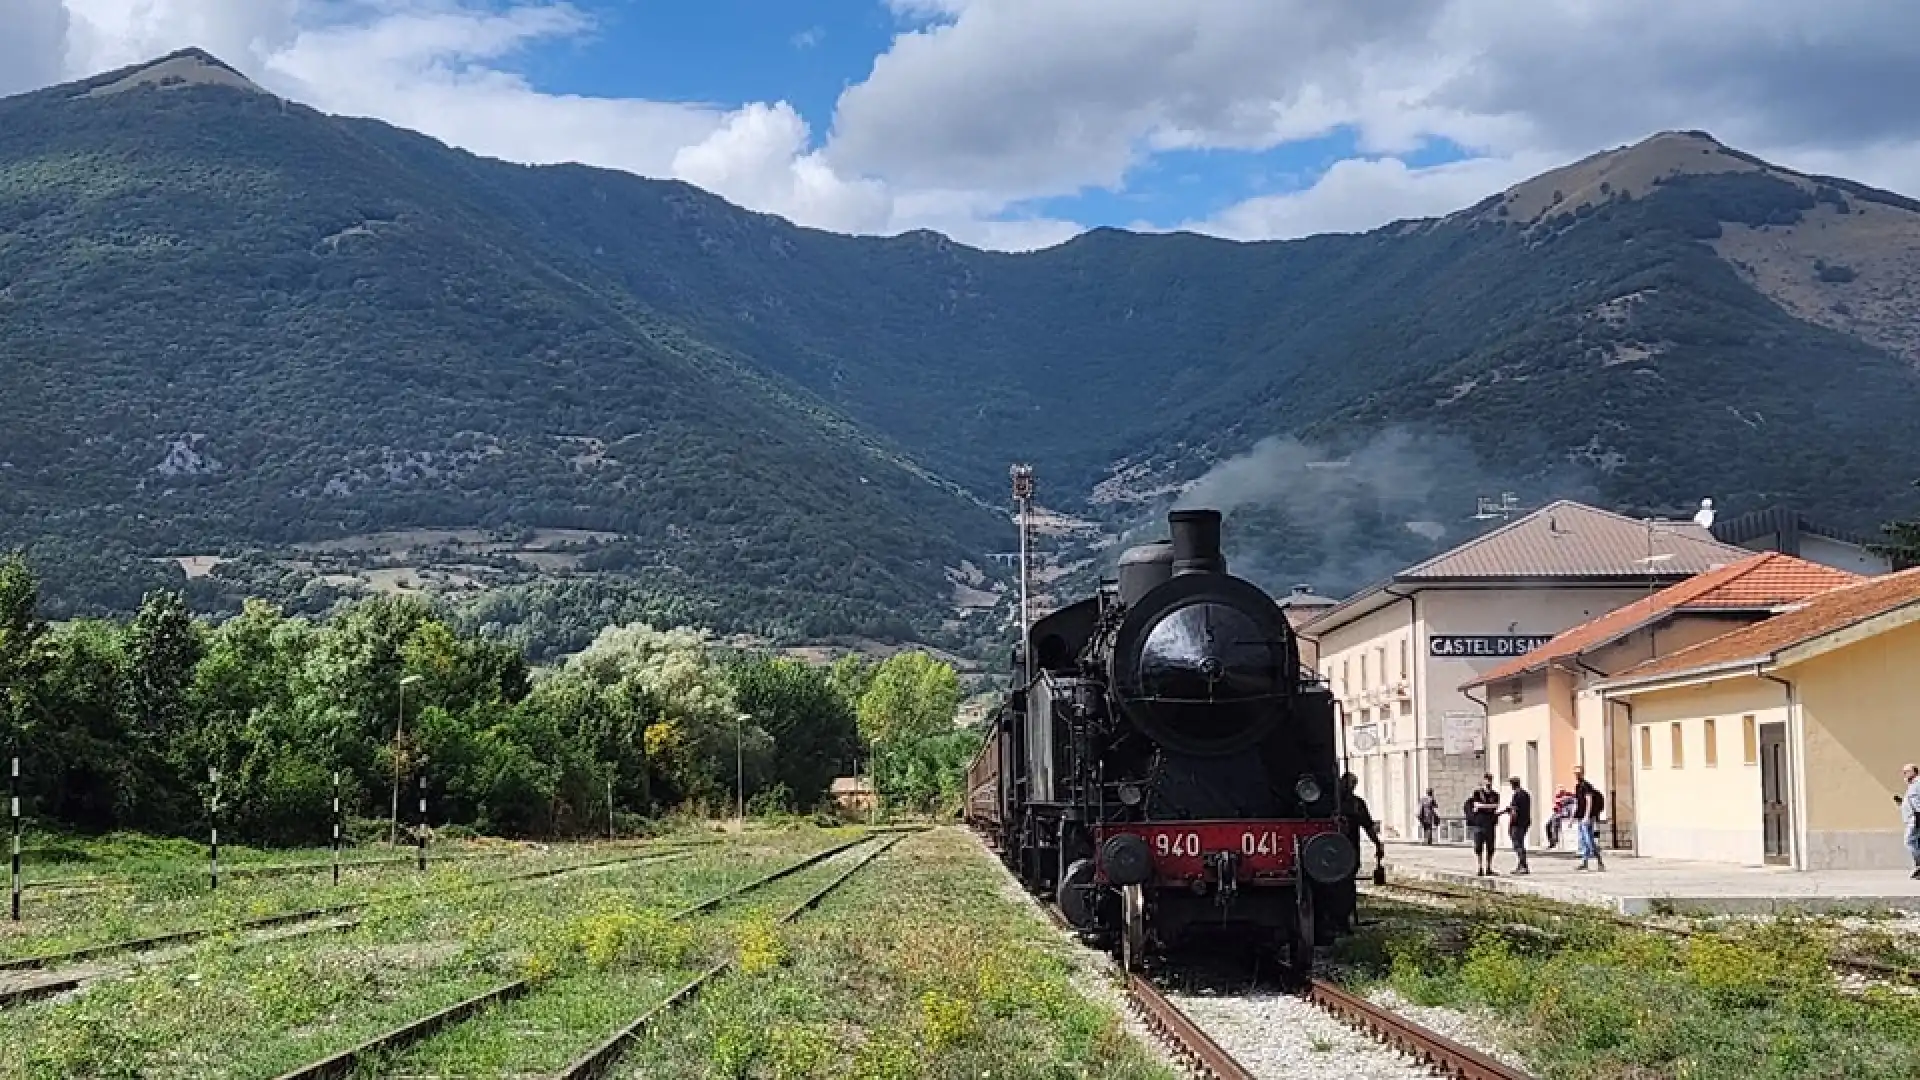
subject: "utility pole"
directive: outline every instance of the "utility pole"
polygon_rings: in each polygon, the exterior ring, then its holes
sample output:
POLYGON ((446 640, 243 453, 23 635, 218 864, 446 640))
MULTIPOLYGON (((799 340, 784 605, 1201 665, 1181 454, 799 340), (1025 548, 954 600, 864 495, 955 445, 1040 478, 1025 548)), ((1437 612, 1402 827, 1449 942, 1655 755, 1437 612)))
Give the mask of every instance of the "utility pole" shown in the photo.
POLYGON ((335 886, 339 885, 341 868, 341 843, 342 839, 340 787, 341 781, 340 771, 336 769, 332 774, 333 791, 332 796, 332 881, 335 886))
POLYGON ((422 872, 426 871, 427 821, 427 778, 423 771, 418 778, 419 795, 418 806, 419 815, 417 833, 418 870, 422 872))
POLYGON ((209 767, 208 773, 209 781, 212 786, 212 793, 209 806, 210 844, 210 888, 217 889, 219 878, 218 843, 218 819, 220 788, 220 773, 217 767, 209 767))
POLYGON ((401 744, 404 722, 404 690, 407 685, 421 681, 421 675, 409 675, 401 678, 398 683, 399 697, 393 753, 393 779, 390 836, 390 846, 397 846, 397 836, 399 793, 401 781, 401 744))
POLYGON ((21 919, 22 878, 21 871, 21 817, 19 787, 20 766, 17 752, 11 758, 11 775, 10 796, 12 827, 11 877, 11 920, 17 922, 21 919))
POLYGON ((615 831, 614 808, 612 788, 613 782, 610 773, 606 783, 608 818, 608 839, 611 843, 615 838, 615 831))
POLYGON ((1031 612, 1029 594, 1030 570, 1030 520, 1031 502, 1035 492, 1034 472, 1030 465, 1017 464, 1010 467, 1013 497, 1018 509, 1019 555, 1018 573, 1019 577, 1019 653, 1021 660, 1022 687, 1031 682, 1032 666, 1028 642, 1031 612))
POLYGON ((739 713, 736 720, 736 787, 737 817, 740 830, 744 832, 744 787, 743 748, 744 726, 751 714, 739 713))

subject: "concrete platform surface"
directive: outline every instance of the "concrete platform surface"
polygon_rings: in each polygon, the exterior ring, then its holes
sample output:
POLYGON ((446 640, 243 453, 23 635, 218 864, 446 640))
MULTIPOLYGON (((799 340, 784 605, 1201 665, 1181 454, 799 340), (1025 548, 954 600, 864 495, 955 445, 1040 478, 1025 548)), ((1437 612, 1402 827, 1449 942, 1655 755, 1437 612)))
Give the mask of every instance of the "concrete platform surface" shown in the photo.
MULTIPOLYGON (((1514 855, 1505 849, 1494 858, 1495 878, 1476 877, 1474 855, 1465 848, 1389 841, 1386 858, 1387 880, 1427 881, 1601 907, 1629 916, 1659 913, 1710 914, 1855 913, 1877 910, 1920 912, 1920 882, 1897 870, 1847 871, 1798 871, 1777 867, 1754 867, 1609 855, 1604 872, 1576 870, 1577 860, 1567 852, 1529 853, 1530 875, 1513 876, 1514 855)), ((1362 887, 1370 880, 1371 858, 1362 863, 1362 887)))

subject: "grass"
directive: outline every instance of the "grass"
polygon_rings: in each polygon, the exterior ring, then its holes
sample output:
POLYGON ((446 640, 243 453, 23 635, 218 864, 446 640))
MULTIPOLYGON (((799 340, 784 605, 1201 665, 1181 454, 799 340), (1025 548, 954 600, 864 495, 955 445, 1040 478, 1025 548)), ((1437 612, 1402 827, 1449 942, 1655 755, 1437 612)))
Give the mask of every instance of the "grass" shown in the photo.
POLYGON ((963 831, 949 827, 906 839, 797 922, 780 928, 764 917, 731 924, 738 965, 689 1006, 670 1015, 629 1055, 623 1076, 660 1080, 710 1080, 752 1077, 770 1080, 937 1078, 1157 1080, 1173 1076, 1126 1033, 1113 1009, 1089 999, 1076 985, 1070 950, 1039 917, 1005 894, 1006 879, 963 831))
MULTIPOLYGON (((626 1056, 624 1075, 683 1078, 940 1078, 1165 1080, 1173 1075, 1125 1033, 1115 1009, 1088 997, 1071 961, 1072 949, 1008 892, 1007 880, 964 832, 950 828, 905 838, 798 922, 780 927, 775 920, 869 849, 863 845, 716 910, 675 922, 671 914, 858 833, 791 824, 729 836, 687 858, 384 904, 362 913, 358 927, 266 942, 219 939, 91 983, 80 990, 0 1011, 0 1080, 78 1077, 219 1080, 276 1075, 511 980, 529 979, 530 991, 384 1060, 364 1063, 359 1075, 550 1075, 721 958, 736 961, 700 998, 670 1013, 626 1056)), ((266 878, 219 894, 181 897, 172 913, 203 923, 288 901, 298 883, 266 878)))
POLYGON ((1687 941, 1569 916, 1544 935, 1485 916, 1470 916, 1458 948, 1435 932, 1433 919, 1385 918, 1338 945, 1338 954, 1360 984, 1389 985, 1413 1003, 1451 1006, 1488 1013, 1515 1035, 1507 1040, 1543 1080, 1718 1080, 1907 1080, 1920 1075, 1920 997, 1880 987, 1852 990, 1836 979, 1828 964, 1839 932, 1829 920, 1789 919, 1703 931, 1687 941))
MULTIPOLYGON (((628 923, 605 916, 637 901, 665 906, 732 886, 787 860, 793 851, 827 846, 819 830, 751 838, 716 847, 708 858, 613 868, 512 886, 394 902, 365 912, 358 928, 264 944, 219 941, 165 963, 93 983, 78 993, 0 1012, 0 1077, 254 1077, 282 1072, 510 980, 530 977, 543 984, 635 956, 652 956, 628 923)), ((625 1008, 622 992, 644 992, 642 981, 601 982, 604 1011, 625 1008)))
POLYGON ((174 865, 144 872, 126 888, 73 892, 30 892, 24 897, 22 922, 0 921, 0 957, 13 958, 230 923, 284 913, 499 878, 540 868, 592 860, 593 848, 569 846, 543 852, 530 850, 509 859, 430 859, 423 876, 411 861, 343 869, 337 888, 323 866, 310 874, 224 879, 218 889, 210 889, 203 868, 174 865))

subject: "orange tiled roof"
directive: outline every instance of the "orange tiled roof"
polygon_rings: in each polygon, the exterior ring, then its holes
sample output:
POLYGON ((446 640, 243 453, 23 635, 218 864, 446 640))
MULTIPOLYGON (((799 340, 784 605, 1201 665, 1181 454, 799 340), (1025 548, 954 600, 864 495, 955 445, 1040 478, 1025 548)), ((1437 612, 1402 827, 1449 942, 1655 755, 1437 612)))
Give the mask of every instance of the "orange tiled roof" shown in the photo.
POLYGON ((1766 663, 1780 652, 1920 601, 1920 567, 1906 571, 1867 579, 1815 596, 1793 610, 1639 665, 1602 685, 1623 686, 1679 674, 1751 662, 1766 663))
POLYGON ((1575 656, 1612 642, 1658 619, 1685 610, 1769 610, 1863 581, 1861 576, 1776 552, 1763 552, 1686 580, 1564 632, 1529 653, 1498 666, 1462 685, 1463 690, 1505 680, 1544 668, 1553 661, 1575 656))

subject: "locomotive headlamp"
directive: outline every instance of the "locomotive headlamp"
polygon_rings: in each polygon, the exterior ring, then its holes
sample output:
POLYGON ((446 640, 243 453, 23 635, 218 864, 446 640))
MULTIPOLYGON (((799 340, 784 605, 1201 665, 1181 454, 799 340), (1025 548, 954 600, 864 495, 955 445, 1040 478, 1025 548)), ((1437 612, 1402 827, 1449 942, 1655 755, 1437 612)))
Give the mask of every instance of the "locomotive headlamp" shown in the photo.
POLYGON ((1140 786, 1130 783, 1120 785, 1118 793, 1121 802, 1128 807, 1139 805, 1143 799, 1143 793, 1140 786))
POLYGON ((1307 805, 1317 804, 1322 799, 1323 791, 1317 780, 1312 775, 1302 775, 1296 783, 1295 788, 1296 795, 1301 804, 1307 805))

